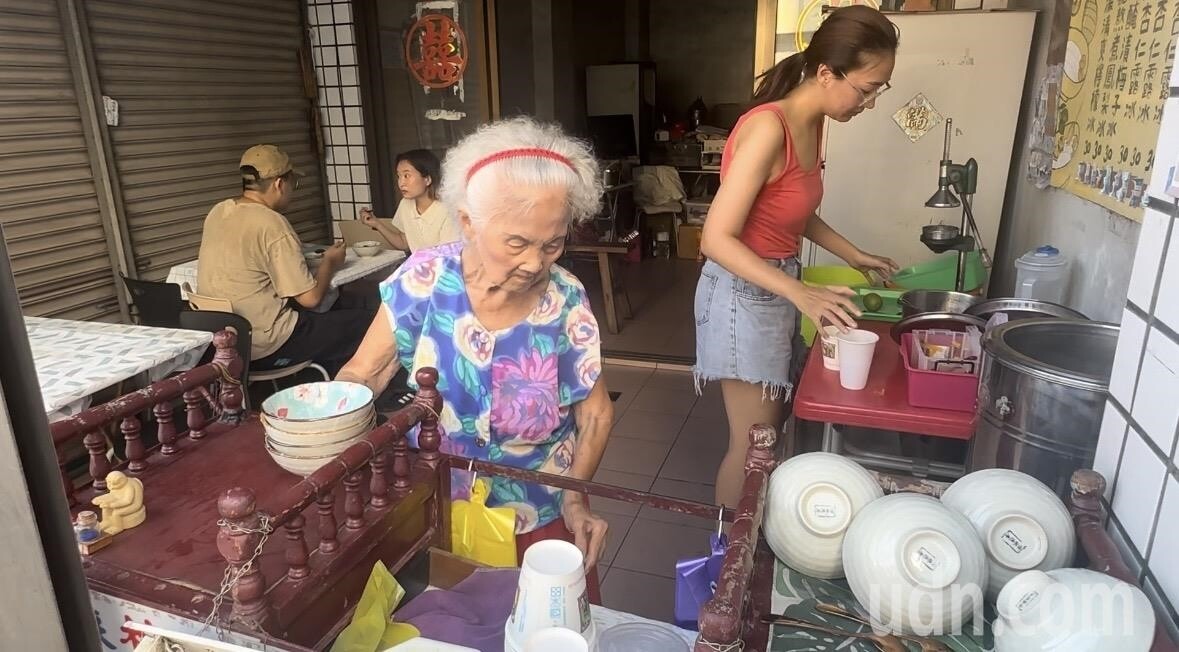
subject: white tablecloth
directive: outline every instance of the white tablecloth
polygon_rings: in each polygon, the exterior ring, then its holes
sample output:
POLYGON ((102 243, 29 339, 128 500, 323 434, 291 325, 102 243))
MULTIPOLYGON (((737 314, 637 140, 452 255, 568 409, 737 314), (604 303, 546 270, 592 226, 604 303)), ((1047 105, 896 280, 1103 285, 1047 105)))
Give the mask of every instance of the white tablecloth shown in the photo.
MULTIPOLYGON (((386 250, 369 257, 360 257, 350 247, 346 253, 345 263, 332 278, 331 285, 333 289, 387 269, 391 272, 393 268, 406 258, 405 252, 386 250)), ((200 289, 197 285, 198 261, 194 260, 171 267, 166 282, 183 285, 186 281, 195 292, 200 293, 200 289)), ((316 310, 325 311, 330 308, 338 295, 331 292, 316 310)), ((305 248, 323 247, 321 245, 304 245, 305 248)), ((182 289, 182 297, 187 297, 182 289)))
POLYGON ((91 394, 147 371, 149 383, 159 380, 174 372, 190 369, 198 362, 212 340, 212 333, 140 326, 26 317, 25 323, 46 411, 51 422, 77 413, 88 408, 91 394))

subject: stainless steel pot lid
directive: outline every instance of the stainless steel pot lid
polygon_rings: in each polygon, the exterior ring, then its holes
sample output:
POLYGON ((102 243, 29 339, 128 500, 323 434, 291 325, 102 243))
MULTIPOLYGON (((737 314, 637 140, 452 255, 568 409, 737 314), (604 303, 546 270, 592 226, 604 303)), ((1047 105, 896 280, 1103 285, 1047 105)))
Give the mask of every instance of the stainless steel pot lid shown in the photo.
POLYGON ((1072 319, 1030 319, 1010 322, 992 329, 983 337, 983 350, 998 363, 1027 375, 1079 389, 1105 392, 1108 388, 1120 327, 1114 324, 1072 319))
POLYGON ((1045 301, 1029 299, 1013 298, 997 298, 982 301, 967 308, 966 313, 988 319, 996 313, 1006 313, 1013 319, 1039 319, 1051 317, 1082 320, 1088 320, 1087 316, 1077 311, 1061 305, 1045 301))
POLYGON ((942 329, 958 331, 963 331, 969 326, 975 326, 981 331, 986 327, 986 321, 976 316, 958 313, 944 312, 931 312, 910 316, 893 325, 890 331, 891 338, 899 344, 903 334, 920 329, 942 329))

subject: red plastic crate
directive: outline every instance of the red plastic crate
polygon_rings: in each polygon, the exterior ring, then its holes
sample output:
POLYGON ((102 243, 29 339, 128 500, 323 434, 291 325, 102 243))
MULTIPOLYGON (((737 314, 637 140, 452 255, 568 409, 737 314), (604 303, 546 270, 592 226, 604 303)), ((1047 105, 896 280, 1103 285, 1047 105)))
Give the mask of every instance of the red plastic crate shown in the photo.
POLYGON ((911 363, 911 353, 914 338, 911 333, 902 334, 901 354, 906 372, 908 402, 915 407, 971 412, 975 412, 979 382, 978 369, 976 363, 976 373, 970 375, 936 371, 927 371, 914 368, 911 363))

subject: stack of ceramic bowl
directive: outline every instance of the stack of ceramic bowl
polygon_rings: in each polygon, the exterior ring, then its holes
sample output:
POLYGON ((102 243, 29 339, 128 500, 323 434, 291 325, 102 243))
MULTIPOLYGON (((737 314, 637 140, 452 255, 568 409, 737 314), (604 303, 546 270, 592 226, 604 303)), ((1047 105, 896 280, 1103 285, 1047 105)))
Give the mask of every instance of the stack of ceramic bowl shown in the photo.
POLYGON ((261 420, 266 433, 266 449, 278 465, 296 475, 307 476, 351 446, 375 427, 376 417, 372 391, 366 386, 350 382, 332 381, 303 384, 278 392, 263 402, 261 420))
POLYGON ((1149 599, 1139 588, 1102 573, 1086 569, 1063 568, 1049 571, 1030 570, 1013 577, 999 593, 996 608, 999 617, 994 624, 995 652, 1074 652, 1145 651, 1150 649, 1155 633, 1155 615, 1149 599))
POLYGON ((969 520, 933 498, 913 493, 899 493, 883 497, 868 504, 856 516, 844 536, 843 563, 848 583, 857 600, 884 629, 909 635, 937 635, 959 630, 976 615, 980 615, 987 579, 986 554, 969 520))
POLYGON ((987 600, 994 600, 1006 584, 1019 573, 1029 570, 1047 571, 1068 566, 1073 562, 1075 551, 1075 533, 1072 519, 1060 498, 1040 481, 1022 472, 1006 469, 986 469, 969 474, 956 481, 946 490, 941 499, 946 506, 963 515, 972 523, 987 553, 988 583, 987 600))
POLYGON ((826 579, 843 577, 842 549, 845 532, 858 512, 871 502, 881 497, 883 492, 875 478, 856 462, 832 453, 814 452, 792 457, 777 467, 771 475, 767 492, 763 532, 769 546, 784 564, 809 576, 826 579))

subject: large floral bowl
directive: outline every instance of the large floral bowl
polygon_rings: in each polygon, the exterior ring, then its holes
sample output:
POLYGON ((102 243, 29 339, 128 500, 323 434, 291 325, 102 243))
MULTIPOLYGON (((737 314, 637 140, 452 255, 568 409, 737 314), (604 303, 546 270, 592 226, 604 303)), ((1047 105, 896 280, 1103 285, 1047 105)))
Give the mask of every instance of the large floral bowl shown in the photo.
POLYGON ((843 576, 842 552, 844 535, 856 514, 869 503, 881 497, 883 492, 875 478, 856 462, 835 454, 813 451, 790 458, 777 467, 771 475, 767 492, 763 532, 769 545, 779 559, 788 566, 812 577, 831 579, 843 576))
POLYGON ((987 552, 988 558, 988 600, 994 600, 1006 583, 1021 572, 1034 569, 1046 571, 1071 565, 1075 555, 1075 533, 1072 518, 1060 498, 1043 483, 1027 474, 1009 469, 985 469, 967 475, 954 482, 942 495, 942 502, 971 521, 987 552))
POLYGON ((881 627, 891 631, 920 636, 941 635, 961 630, 973 617, 981 615, 987 580, 986 555, 970 521, 932 497, 911 493, 899 493, 883 497, 865 506, 855 518, 844 537, 843 562, 848 583, 855 597, 881 627))
POLYGON ((266 399, 262 405, 262 412, 271 424, 286 432, 296 434, 311 434, 346 430, 366 422, 373 416, 373 391, 362 384, 340 381, 330 381, 301 384, 281 391, 266 399))

